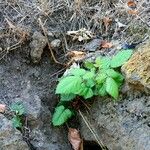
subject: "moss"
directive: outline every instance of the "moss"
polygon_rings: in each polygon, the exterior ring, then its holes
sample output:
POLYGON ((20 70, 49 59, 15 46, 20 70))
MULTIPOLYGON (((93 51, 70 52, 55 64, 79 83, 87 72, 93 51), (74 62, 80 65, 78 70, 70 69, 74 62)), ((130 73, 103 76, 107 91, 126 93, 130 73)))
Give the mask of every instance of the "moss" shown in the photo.
POLYGON ((144 87, 149 88, 150 88, 150 41, 148 41, 148 43, 144 45, 139 47, 138 50, 125 65, 123 65, 122 69, 123 71, 126 75, 127 80, 131 83, 135 83, 135 81, 141 84, 142 85, 144 85, 144 87))

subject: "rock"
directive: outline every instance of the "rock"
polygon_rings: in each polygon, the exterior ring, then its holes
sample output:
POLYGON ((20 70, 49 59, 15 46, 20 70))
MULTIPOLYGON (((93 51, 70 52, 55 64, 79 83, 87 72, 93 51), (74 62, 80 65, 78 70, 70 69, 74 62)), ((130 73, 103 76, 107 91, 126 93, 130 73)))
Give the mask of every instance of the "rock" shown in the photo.
POLYGON ((52 119, 51 113, 48 108, 48 107, 42 105, 40 97, 36 94, 31 92, 32 90, 32 86, 29 80, 27 83, 26 88, 22 90, 22 93, 19 98, 16 98, 11 101, 16 102, 21 102, 25 108, 28 121, 28 126, 30 129, 29 137, 31 145, 37 150, 56 150, 65 149, 69 150, 70 148, 70 146, 66 144, 64 144, 65 138, 68 139, 62 133, 63 131, 59 129, 57 130, 51 126, 51 117, 52 119), (60 137, 61 133, 63 136, 60 137))
POLYGON ((55 37, 52 31, 47 31, 47 35, 50 42, 51 41, 55 39, 55 37))
POLYGON ((130 87, 131 87, 138 90, 142 90, 149 91, 150 89, 150 41, 148 41, 148 43, 143 46, 140 46, 138 49, 129 60, 129 61, 122 66, 122 71, 125 75, 126 81, 130 87))
POLYGON ((36 33, 35 31, 32 37, 32 40, 30 44, 31 51, 30 54, 31 58, 34 63, 39 63, 41 59, 41 56, 43 52, 43 50, 45 47, 47 43, 46 37, 44 37, 41 33, 36 31, 36 33))
POLYGON ((53 49, 58 48, 59 48, 61 44, 61 40, 57 39, 56 39, 51 42, 51 46, 53 49))
POLYGON ((36 95, 29 92, 33 89, 31 89, 31 85, 29 81, 28 80, 26 88, 23 90, 21 96, 17 98, 13 99, 13 103, 20 102, 22 103, 26 111, 26 113, 29 123, 31 129, 34 128, 38 127, 42 125, 42 121, 40 117, 44 110, 41 104, 41 100, 38 95, 36 95))
POLYGON ((54 128, 51 124, 51 119, 52 117, 50 111, 45 107, 44 106, 44 111, 41 115, 41 118, 43 122, 42 126, 35 128, 32 129, 30 135, 30 142, 36 150, 66 150, 70 150, 71 148, 69 144, 65 142, 67 138, 67 134, 65 134, 65 132, 63 128, 54 128), (62 135, 64 136, 59 136, 62 135))
POLYGON ((101 41, 103 40, 99 39, 93 39, 92 41, 84 45, 83 49, 87 51, 93 51, 93 52, 97 50, 99 47, 100 49, 101 41))
MULTIPOLYGON (((48 133, 46 137, 46 134, 45 134, 47 130, 46 128, 42 128, 40 129, 33 129, 30 135, 30 139, 31 139, 30 141, 32 145, 33 145, 36 150, 62 150, 60 149, 64 150, 63 149, 69 150, 71 149, 69 145, 67 146, 68 145, 63 145, 63 139, 60 140, 58 137, 57 138, 58 135, 53 134, 53 136, 49 134, 48 133), (57 145, 56 143, 58 142, 58 138, 59 139, 59 143, 57 145)), ((53 133, 52 130, 51 133, 53 133)))
MULTIPOLYGON (((84 116, 88 121, 90 125, 92 130, 94 130, 94 133, 100 141, 102 141, 105 146, 110 150, 145 150, 149 149, 150 145, 150 133, 149 126, 150 118, 149 113, 150 115, 150 110, 148 105, 149 99, 150 97, 144 96, 143 96, 139 98, 136 97, 124 99, 120 102, 114 104, 111 99, 107 99, 103 100, 102 99, 98 99, 94 103, 89 113, 82 112, 84 116)), ((85 123, 81 117, 79 117, 80 119, 80 124, 81 126, 80 131, 83 138, 88 141, 96 141, 94 136, 93 135, 87 127, 85 123)))
POLYGON ((10 121, 1 114, 0 115, 0 150, 30 150, 30 149, 25 141, 23 141, 22 136, 22 135, 19 131, 12 127, 12 125, 11 121, 10 121))
MULTIPOLYGON (((55 73, 61 68, 53 64, 52 64, 47 55, 44 55, 42 61, 39 65, 32 65, 31 63, 27 64, 21 60, 27 58, 25 53, 30 47, 23 48, 22 46, 22 50, 18 51, 14 51, 13 55, 8 56, 9 61, 2 61, 0 65, 0 103, 5 104, 10 107, 13 103, 17 102, 21 102, 25 108, 26 115, 27 119, 28 130, 25 134, 25 137, 30 137, 26 140, 32 148, 38 150, 71 150, 70 144, 67 138, 67 128, 64 126, 59 128, 53 127, 51 122, 52 118, 51 112, 52 114, 57 103, 57 98, 54 94, 53 89, 55 88, 55 84, 52 82, 57 80, 57 76, 53 77, 53 81, 49 76, 55 73), (20 69, 20 70, 16 69, 16 64, 20 69), (18 64, 20 61, 20 65, 18 64)), ((0 141, 0 150, 1 150, 1 143, 1 138, 0 141)), ((9 150, 17 150, 16 148, 9 150)), ((0 121, 1 123, 1 118, 0 121)))

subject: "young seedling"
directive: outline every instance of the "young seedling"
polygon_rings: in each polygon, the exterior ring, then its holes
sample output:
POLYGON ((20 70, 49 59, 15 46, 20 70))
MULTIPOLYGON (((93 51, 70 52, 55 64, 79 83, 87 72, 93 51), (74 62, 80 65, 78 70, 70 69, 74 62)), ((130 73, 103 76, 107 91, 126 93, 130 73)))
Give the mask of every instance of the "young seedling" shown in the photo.
POLYGON ((72 117, 74 113, 72 108, 68 107, 70 105, 63 105, 64 102, 70 103, 77 97, 75 96, 80 96, 84 98, 85 100, 93 97, 94 96, 104 96, 108 95, 112 97, 115 100, 117 100, 119 93, 119 89, 122 84, 124 79, 123 75, 119 72, 118 73, 118 68, 122 66, 131 56, 132 54, 132 50, 122 50, 113 57, 112 58, 108 57, 101 57, 97 58, 95 62, 85 62, 84 67, 82 68, 77 68, 69 70, 69 72, 67 76, 63 77, 62 76, 56 88, 56 89, 55 93, 60 95, 60 101, 61 105, 59 104, 55 109, 54 116, 53 114, 52 122, 54 126, 59 126, 65 123, 68 119, 72 117))
POLYGON ((14 111, 14 115, 12 119, 12 123, 15 128, 21 128, 23 124, 22 123, 22 116, 24 115, 25 111, 25 110, 24 106, 20 103, 16 103, 12 104, 10 108, 13 113, 14 111))

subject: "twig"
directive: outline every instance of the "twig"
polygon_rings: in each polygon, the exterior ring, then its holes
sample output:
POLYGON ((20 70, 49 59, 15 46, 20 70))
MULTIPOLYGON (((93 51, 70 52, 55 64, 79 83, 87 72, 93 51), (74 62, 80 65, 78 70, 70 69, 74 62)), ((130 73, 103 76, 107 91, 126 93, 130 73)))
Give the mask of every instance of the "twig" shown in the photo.
POLYGON ((55 63, 59 64, 64 66, 65 64, 60 63, 62 62, 57 61, 54 55, 52 48, 50 44, 47 36, 46 31, 40 18, 38 18, 39 23, 43 31, 44 35, 46 38, 50 52, 53 59, 55 63))
POLYGON ((93 130, 90 124, 83 115, 79 109, 78 111, 79 113, 86 125, 93 135, 98 144, 101 146, 102 150, 106 150, 106 149, 103 143, 101 142, 103 141, 100 141, 98 136, 94 130, 94 128, 93 130))

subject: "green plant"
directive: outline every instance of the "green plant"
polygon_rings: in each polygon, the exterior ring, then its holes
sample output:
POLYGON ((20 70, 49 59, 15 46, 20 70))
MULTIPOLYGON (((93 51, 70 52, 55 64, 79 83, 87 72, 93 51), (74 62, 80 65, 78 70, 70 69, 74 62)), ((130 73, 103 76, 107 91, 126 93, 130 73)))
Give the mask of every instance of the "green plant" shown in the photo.
POLYGON ((22 126, 22 116, 24 115, 25 111, 24 106, 20 103, 16 103, 12 104, 10 108, 12 112, 14 112, 13 118, 12 119, 12 123, 15 128, 21 128, 22 126))
POLYGON ((110 95, 115 101, 118 97, 119 89, 123 82, 124 78, 122 74, 118 72, 118 67, 122 66, 130 57, 132 54, 132 50, 122 50, 113 57, 112 58, 108 57, 101 57, 97 58, 95 62, 85 62, 84 64, 84 68, 80 68, 70 69, 68 75, 64 77, 60 78, 59 82, 56 88, 56 94, 60 94, 60 101, 59 105, 55 108, 55 111, 52 120, 52 122, 54 126, 58 126, 64 124, 68 119, 72 117, 73 113, 72 108, 68 105, 66 105, 66 103, 70 103, 74 100, 76 96, 80 96, 84 98, 84 99, 88 99, 94 96, 103 96, 110 95))

